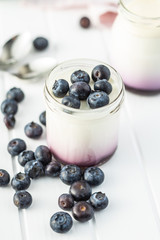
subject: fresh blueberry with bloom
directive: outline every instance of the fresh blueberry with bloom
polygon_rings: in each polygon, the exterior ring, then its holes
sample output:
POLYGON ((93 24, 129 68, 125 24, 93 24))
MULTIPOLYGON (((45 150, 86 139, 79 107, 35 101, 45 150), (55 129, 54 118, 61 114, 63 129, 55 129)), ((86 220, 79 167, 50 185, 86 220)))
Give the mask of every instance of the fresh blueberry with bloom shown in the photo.
POLYGON ((16 156, 20 154, 20 153, 26 149, 26 142, 25 144, 24 140, 18 138, 14 138, 16 139, 13 139, 9 142, 7 147, 8 151, 9 152, 11 156, 16 156))
POLYGON ((18 207, 20 209, 27 209, 32 203, 32 197, 30 193, 24 190, 20 190, 22 191, 18 191, 14 194, 13 199, 13 201, 16 207, 18 207))
POLYGON ((58 233, 64 233, 68 232, 71 228, 73 224, 72 218, 68 213, 64 212, 56 212, 50 219, 50 226, 52 229, 54 231, 58 233))
POLYGON ((71 210, 74 205, 74 200, 71 194, 63 193, 65 194, 60 195, 58 199, 58 203, 59 207, 63 209, 64 210, 71 210))
POLYGON ((104 180, 104 173, 100 168, 96 167, 87 167, 89 168, 85 169, 84 174, 84 180, 88 182, 91 186, 97 186, 101 184, 104 180))
POLYGON ((16 121, 14 115, 12 114, 8 114, 10 115, 4 115, 4 116, 3 120, 5 124, 8 129, 13 129, 15 125, 16 121))
POLYGON ((88 103, 90 107, 91 108, 93 109, 105 106, 106 105, 109 103, 109 99, 108 95, 105 92, 101 91, 94 91, 96 92, 92 92, 87 99, 88 103))
POLYGON ((54 160, 53 160, 47 164, 45 168, 45 174, 46 176, 55 177, 59 176, 61 169, 61 164, 58 162, 54 160))
POLYGON ((44 111, 40 114, 39 119, 40 123, 44 125, 45 127, 46 125, 46 111, 44 111))
POLYGON ((37 123, 33 122, 28 123, 25 127, 24 130, 24 131, 27 137, 35 139, 40 137, 42 135, 43 131, 42 127, 37 123))
POLYGON ((46 38, 42 37, 38 37, 34 39, 33 44, 34 48, 37 50, 41 51, 47 48, 49 44, 48 40, 46 38))
POLYGON ((30 185, 31 181, 29 176, 23 173, 20 172, 18 173, 13 177, 11 181, 11 185, 13 188, 13 189, 17 191, 22 190, 26 190, 30 185))
POLYGON ((87 72, 80 70, 73 72, 71 76, 71 78, 70 78, 72 83, 79 82, 86 82, 88 84, 90 80, 90 77, 87 72))
POLYGON ((77 221, 84 222, 88 221, 93 218, 94 214, 93 208, 92 207, 88 202, 84 201, 79 201, 81 202, 77 202, 73 207, 72 210, 72 214, 73 216, 77 221))
POLYGON ((25 150, 19 154, 18 157, 18 161, 20 165, 24 167, 26 163, 30 161, 35 159, 34 152, 30 150, 25 150))
POLYGON ((3 114, 10 115, 14 115, 16 114, 18 110, 18 106, 16 101, 14 100, 7 99, 3 101, 1 105, 1 110, 3 114))
POLYGON ((42 163, 36 160, 32 160, 28 162, 27 162, 24 167, 25 174, 29 176, 29 177, 33 179, 38 178, 44 175, 44 168, 42 163))
POLYGON ((105 209, 108 205, 109 202, 107 196, 106 197, 105 193, 100 192, 96 192, 92 194, 89 200, 90 203, 94 209, 95 210, 100 210, 105 209))
POLYGON ((60 174, 60 178, 62 181, 64 183, 68 185, 70 185, 75 182, 81 179, 81 175, 82 176, 80 167, 79 167, 75 165, 65 165, 61 170, 60 174))
POLYGON ((75 108, 75 109, 79 109, 80 107, 80 103, 81 105, 80 100, 73 96, 65 96, 62 100, 62 104, 68 107, 75 108))
POLYGON ((93 68, 92 73, 91 73, 93 81, 96 82, 97 80, 104 79, 109 80, 111 74, 109 68, 107 66, 103 65, 97 65, 97 66, 93 68))
POLYGON ((9 173, 5 170, 4 169, 0 169, 0 187, 8 185, 10 181, 10 177, 9 173))
POLYGON ((52 155, 48 147, 44 145, 41 145, 37 147, 34 154, 36 159, 37 160, 43 164, 44 166, 48 164, 50 161, 51 163, 52 157, 52 155))
POLYGON ((103 91, 107 93, 108 94, 110 94, 112 91, 112 87, 111 83, 106 80, 107 79, 101 79, 103 80, 99 80, 94 83, 94 90, 97 91, 103 91))
POLYGON ((12 88, 8 91, 6 97, 8 98, 6 99, 14 100, 19 103, 20 102, 24 99, 24 95, 23 91, 19 88, 13 87, 15 88, 12 88))
POLYGON ((85 201, 89 199, 92 193, 92 190, 89 184, 84 180, 80 180, 75 182, 70 186, 69 193, 71 194, 75 201, 85 201))
POLYGON ((70 86, 69 93, 70 96, 73 96, 79 99, 80 100, 86 100, 89 95, 91 92, 91 87, 85 82, 75 82, 74 84, 70 86))
POLYGON ((67 81, 64 79, 58 79, 60 80, 55 80, 54 84, 53 85, 52 89, 54 96, 59 97, 64 97, 67 93, 69 89, 69 85, 67 81))

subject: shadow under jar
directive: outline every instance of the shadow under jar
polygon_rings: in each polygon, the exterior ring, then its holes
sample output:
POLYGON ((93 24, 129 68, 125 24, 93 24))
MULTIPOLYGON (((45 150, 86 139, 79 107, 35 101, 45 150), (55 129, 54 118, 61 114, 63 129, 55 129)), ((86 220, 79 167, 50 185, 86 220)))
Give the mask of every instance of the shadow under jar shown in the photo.
MULTIPOLYGON (((56 159, 65 164, 75 164, 81 166, 87 166, 96 165, 105 162, 113 154, 117 147, 118 141, 118 135, 119 115, 124 96, 124 86, 120 75, 111 67, 102 62, 86 59, 77 59, 64 62, 56 66, 52 71, 46 81, 44 91, 46 102, 46 116, 47 138, 47 142, 49 147, 56 159), (66 79, 70 84, 70 77, 73 72, 81 69, 87 72, 91 76, 92 69, 99 64, 105 65, 110 69, 111 75, 109 81, 112 85, 113 90, 109 95, 110 101, 108 105, 95 109, 90 109, 85 100, 81 101, 81 105, 80 109, 71 108, 61 104, 61 99, 54 96, 52 92, 52 87, 55 81, 59 79, 66 79)), ((93 89, 94 82, 91 77, 90 84, 91 88, 93 89)))
POLYGON ((154 0, 121 0, 118 7, 119 12, 117 17, 112 27, 111 33, 110 54, 110 62, 117 70, 121 75, 127 87, 134 88, 134 89, 151 91, 160 90, 160 66, 159 68, 160 60, 160 1, 154 0))

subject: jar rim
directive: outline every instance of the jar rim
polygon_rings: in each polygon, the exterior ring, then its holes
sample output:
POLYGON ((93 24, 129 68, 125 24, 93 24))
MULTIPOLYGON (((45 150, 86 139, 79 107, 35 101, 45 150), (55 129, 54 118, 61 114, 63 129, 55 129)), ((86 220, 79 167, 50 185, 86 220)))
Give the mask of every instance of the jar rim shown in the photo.
POLYGON ((123 100, 124 96, 124 91, 125 89, 123 81, 120 75, 113 67, 106 63, 99 60, 83 58, 76 58, 78 59, 73 59, 64 61, 60 63, 55 66, 54 67, 48 76, 48 77, 45 81, 45 97, 49 100, 46 95, 46 91, 50 99, 50 101, 53 101, 56 107, 59 108, 63 109, 64 112, 72 114, 90 114, 99 112, 103 112, 109 110, 113 111, 123 100), (109 104, 99 108, 93 109, 84 110, 82 109, 77 109, 66 106, 59 102, 54 99, 51 93, 48 88, 47 83, 47 81, 50 77, 53 71, 60 66, 64 65, 65 64, 74 63, 76 60, 76 62, 80 61, 82 62, 89 61, 96 62, 100 64, 103 64, 109 67, 116 75, 119 81, 121 82, 122 86, 118 94, 114 100, 110 103, 109 104), (118 104, 117 102, 118 100, 118 104))

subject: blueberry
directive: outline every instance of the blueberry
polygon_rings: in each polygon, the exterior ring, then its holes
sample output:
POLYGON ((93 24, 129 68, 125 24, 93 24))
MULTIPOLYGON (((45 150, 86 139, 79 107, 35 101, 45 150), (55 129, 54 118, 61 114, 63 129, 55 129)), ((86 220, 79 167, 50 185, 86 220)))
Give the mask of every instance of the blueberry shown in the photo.
POLYGON ((24 167, 27 162, 35 159, 34 152, 29 150, 26 150, 22 152, 18 155, 18 161, 20 165, 24 167))
POLYGON ((20 190, 22 191, 18 191, 14 194, 13 201, 15 205, 16 206, 20 209, 27 209, 32 203, 32 197, 30 193, 24 190, 20 190))
POLYGON ((92 71, 92 73, 91 73, 93 81, 97 82, 96 81, 98 80, 103 79, 109 80, 111 74, 109 68, 104 65, 97 65, 92 71))
POLYGON ((80 100, 75 97, 71 96, 65 96, 62 100, 62 104, 68 107, 75 108, 75 109, 79 109, 80 107, 80 100))
POLYGON ((46 164, 45 170, 45 174, 46 176, 55 177, 59 176, 61 169, 61 164, 59 162, 55 161, 52 160, 47 166, 46 164))
POLYGON ((100 210, 105 209, 108 205, 108 199, 105 194, 105 193, 100 192, 96 192, 92 194, 89 200, 90 203, 95 210, 100 210))
POLYGON ((74 205, 74 200, 71 194, 62 194, 58 199, 58 203, 59 207, 63 209, 64 210, 71 210, 74 205))
POLYGON ((80 21, 80 26, 83 28, 89 28, 91 24, 90 19, 87 17, 85 16, 81 18, 80 21))
POLYGON ((10 115, 5 115, 3 119, 4 122, 7 128, 10 129, 14 128, 16 120, 15 119, 14 115, 12 114, 8 114, 10 115))
POLYGON ((105 93, 110 94, 112 91, 112 85, 105 79, 101 79, 103 80, 99 80, 94 83, 94 90, 97 90, 107 92, 105 93))
POLYGON ((68 213, 64 212, 57 212, 51 217, 50 222, 50 226, 52 229, 54 231, 58 233, 64 233, 68 232, 71 228, 73 224, 72 218, 68 213))
POLYGON ((65 165, 62 169, 60 173, 60 178, 62 181, 64 183, 68 185, 70 185, 75 182, 81 179, 81 171, 80 167, 79 167, 75 165, 65 165))
POLYGON ((34 153, 36 160, 37 160, 43 164, 44 166, 48 164, 50 161, 51 163, 52 157, 52 155, 48 147, 43 145, 41 145, 37 147, 35 151, 35 155, 34 153))
POLYGON ((13 87, 15 88, 12 88, 8 91, 6 97, 7 95, 7 99, 14 100, 19 103, 20 102, 24 99, 24 95, 23 91, 19 88, 13 87))
POLYGON ((7 146, 8 151, 11 155, 12 156, 16 156, 20 154, 20 153, 26 149, 26 142, 25 144, 24 140, 18 138, 14 138, 16 139, 12 139, 8 144, 8 148, 7 146))
POLYGON ((13 177, 11 181, 11 185, 16 191, 23 190, 27 189, 30 185, 31 181, 29 176, 23 173, 20 172, 18 173, 13 177))
POLYGON ((60 80, 55 80, 54 84, 53 85, 52 89, 54 96, 59 97, 64 97, 67 93, 69 89, 69 85, 67 81, 63 79, 58 79, 60 80))
POLYGON ((72 212, 73 216, 77 221, 84 222, 88 221, 93 218, 94 214, 93 208, 92 207, 89 203, 84 201, 79 201, 81 202, 76 203, 72 209, 72 212))
POLYGON ((80 100, 86 100, 89 95, 91 91, 91 89, 89 85, 85 82, 78 82, 74 83, 74 84, 70 86, 69 92, 70 96, 74 96, 80 100))
POLYGON ((24 131, 27 137, 35 139, 40 137, 42 135, 43 131, 42 127, 37 123, 33 122, 28 123, 25 127, 24 130, 24 131))
POLYGON ((42 163, 36 160, 32 160, 28 162, 27 162, 24 167, 25 174, 29 176, 29 177, 33 179, 38 178, 44 175, 44 171, 42 163))
POLYGON ((39 117, 39 119, 40 123, 44 125, 45 127, 46 125, 46 111, 45 111, 41 113, 39 117))
POLYGON ((79 82, 86 82, 88 84, 90 80, 90 77, 87 72, 80 70, 73 72, 71 76, 71 81, 72 83, 79 82))
POLYGON ((47 39, 43 37, 37 37, 35 40, 34 38, 33 45, 37 51, 38 50, 41 51, 47 48, 49 43, 47 39))
POLYGON ((89 96, 87 100, 90 107, 91 108, 93 109, 105 106, 106 105, 109 103, 109 98, 107 94, 105 92, 101 91, 95 91, 97 92, 92 92, 89 96))
POLYGON ((1 105, 1 109, 2 113, 8 115, 12 115, 10 114, 14 115, 16 114, 18 110, 18 106, 16 101, 14 100, 7 99, 3 101, 1 105))
POLYGON ((81 201, 85 200, 84 201, 89 199, 91 195, 92 191, 91 187, 90 186, 86 181, 82 180, 75 182, 70 186, 70 187, 69 191, 71 195, 72 195, 76 202, 77 201, 81 201))
POLYGON ((96 167, 91 167, 87 168, 84 172, 84 180, 88 182, 91 186, 97 186, 101 184, 104 180, 104 174, 102 170, 100 168, 96 167))
POLYGON ((0 169, 0 187, 8 185, 8 184, 10 181, 10 177, 9 173, 5 170, 4 169, 0 169))

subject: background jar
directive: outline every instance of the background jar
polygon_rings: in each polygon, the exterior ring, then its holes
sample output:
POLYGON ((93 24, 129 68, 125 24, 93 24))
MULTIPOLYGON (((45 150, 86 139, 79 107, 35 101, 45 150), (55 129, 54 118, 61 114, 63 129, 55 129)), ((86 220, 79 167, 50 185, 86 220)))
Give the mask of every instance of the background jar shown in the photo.
POLYGON ((109 104, 101 108, 84 110, 82 109, 76 109, 70 108, 62 104, 54 98, 52 91, 52 87, 55 80, 62 78, 67 80, 74 71, 81 69, 91 74, 92 69, 97 65, 102 64, 106 65, 106 64, 95 60, 83 59, 79 59, 75 60, 67 61, 56 66, 52 71, 46 81, 44 91, 46 102, 46 117, 47 139, 48 145, 56 159, 66 164, 76 164, 80 166, 85 166, 96 165, 105 161, 113 154, 117 147, 118 141, 118 135, 119 115, 124 96, 124 86, 120 75, 111 67, 107 65, 111 72, 112 84, 113 89, 112 98, 109 104))

